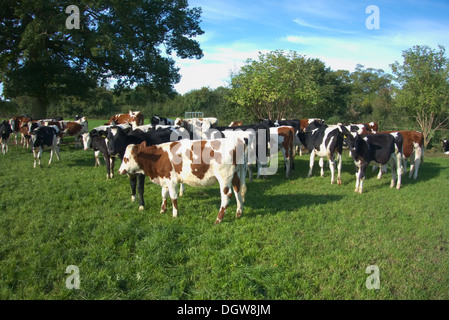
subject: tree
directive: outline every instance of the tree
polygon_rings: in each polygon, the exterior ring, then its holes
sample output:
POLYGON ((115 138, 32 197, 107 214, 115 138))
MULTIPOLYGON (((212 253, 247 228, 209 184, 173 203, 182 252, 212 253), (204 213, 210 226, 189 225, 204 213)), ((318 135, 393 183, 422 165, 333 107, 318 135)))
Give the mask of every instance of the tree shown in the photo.
POLYGON ((230 101, 237 106, 240 119, 251 121, 260 118, 280 119, 295 116, 305 116, 310 113, 311 109, 321 103, 320 86, 317 80, 325 69, 324 63, 317 59, 308 59, 292 51, 287 54, 280 50, 265 54, 259 53, 258 60, 249 59, 239 71, 231 73, 231 91, 230 101))
POLYGON ((0 80, 3 84, 5 98, 12 98, 25 95, 35 98, 31 112, 34 117, 44 117, 49 104, 68 95, 82 96, 99 84, 104 84, 112 78, 117 80, 116 87, 121 88, 142 85, 150 92, 161 92, 169 94, 174 92, 173 85, 180 80, 179 70, 170 56, 175 53, 181 58, 201 58, 203 54, 198 42, 191 38, 203 33, 199 26, 201 8, 188 8, 187 0, 139 0, 131 1, 109 0, 82 0, 77 2, 80 12, 79 29, 68 29, 65 22, 68 17, 62 2, 54 0, 39 1, 15 0, 2 0, 0 6, 0 80))
POLYGON ((357 64, 355 71, 350 74, 350 88, 351 94, 348 103, 348 108, 346 116, 346 120, 350 122, 358 122, 370 120, 371 121, 375 107, 373 104, 376 100, 376 107, 379 108, 379 103, 387 101, 385 96, 391 86, 391 75, 387 74, 382 69, 366 68, 363 65, 357 64))
POLYGON ((413 48, 403 51, 402 57, 404 58, 403 63, 395 62, 391 67, 397 83, 396 90, 396 100, 397 106, 406 112, 413 115, 421 129, 424 136, 424 142, 426 148, 435 133, 449 118, 449 60, 445 55, 445 48, 440 45, 438 51, 427 46, 414 46, 413 48))

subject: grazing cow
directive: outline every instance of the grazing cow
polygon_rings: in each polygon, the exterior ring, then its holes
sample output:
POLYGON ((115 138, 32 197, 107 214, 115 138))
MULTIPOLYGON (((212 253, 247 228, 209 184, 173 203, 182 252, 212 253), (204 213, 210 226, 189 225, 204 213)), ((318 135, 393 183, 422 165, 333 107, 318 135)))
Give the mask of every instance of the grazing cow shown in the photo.
POLYGON ((33 153, 34 161, 34 169, 36 166, 36 159, 38 162, 39 166, 41 166, 41 158, 44 146, 48 146, 52 148, 51 149, 50 159, 48 164, 50 165, 52 160, 53 155, 56 154, 57 159, 60 160, 59 151, 59 145, 58 130, 56 126, 43 126, 35 129, 31 132, 31 144, 33 153))
POLYGON ((342 153, 343 137, 338 127, 329 127, 318 122, 316 120, 307 126, 305 130, 301 129, 298 133, 298 138, 310 153, 310 160, 308 176, 311 177, 314 164, 314 159, 315 155, 319 156, 320 158, 319 164, 321 168, 321 177, 324 177, 324 157, 328 158, 329 165, 331 172, 331 184, 334 184, 335 172, 335 163, 334 158, 337 153, 337 185, 341 184, 342 153))
POLYGON ((443 139, 445 140, 442 140, 442 146, 444 154, 449 154, 449 141, 447 139, 443 139))
POLYGON ((357 135, 354 137, 344 126, 342 129, 344 133, 348 138, 348 144, 351 155, 357 168, 355 192, 362 194, 363 190, 363 182, 368 165, 373 162, 380 166, 390 164, 392 171, 392 178, 390 188, 396 187, 399 190, 401 186, 402 162, 402 140, 399 133, 391 134, 377 134, 357 135))
POLYGON ((143 114, 139 111, 134 112, 130 110, 129 113, 119 114, 112 116, 106 125, 113 125, 124 124, 129 123, 133 128, 144 124, 144 118, 143 114))
POLYGON ((175 125, 175 120, 168 118, 157 116, 153 116, 151 119, 151 124, 152 126, 161 125, 175 125))
POLYGON ((149 146, 144 142, 139 145, 131 144, 127 147, 119 173, 144 174, 149 177, 152 182, 158 184, 162 187, 162 199, 161 212, 165 212, 167 208, 167 196, 170 196, 173 207, 173 218, 178 216, 177 189, 178 183, 185 183, 191 186, 198 187, 213 186, 218 180, 221 197, 221 205, 215 223, 217 224, 222 221, 227 209, 233 189, 237 202, 236 218, 240 217, 243 212, 243 204, 246 191, 245 177, 246 167, 244 151, 245 145, 241 139, 233 139, 227 138, 214 140, 183 140, 157 145, 149 146))
MULTIPOLYGON (((119 127, 114 126, 109 128, 108 129, 106 143, 109 155, 114 158, 119 157, 122 161, 127 147, 130 144, 139 144, 145 141, 149 145, 154 145, 181 139, 189 139, 189 133, 183 128, 177 128, 179 129, 172 128, 149 131, 145 133, 140 130, 135 130, 128 132, 119 127)), ((134 203, 136 196, 136 186, 139 193, 139 210, 143 210, 145 205, 143 196, 144 192, 144 175, 140 174, 129 174, 132 195, 131 198, 134 203)), ((180 194, 183 195, 183 186, 182 184, 180 194)))
POLYGON ((6 154, 7 151, 8 153, 8 147, 10 136, 13 131, 9 122, 5 120, 0 124, 0 145, 1 143, 2 154, 6 154))
POLYGON ((288 178, 291 172, 294 168, 294 145, 295 129, 290 126, 282 126, 278 127, 271 127, 270 130, 270 145, 274 145, 274 141, 271 140, 273 136, 277 136, 277 144, 284 158, 285 164, 285 170, 286 178, 288 178))

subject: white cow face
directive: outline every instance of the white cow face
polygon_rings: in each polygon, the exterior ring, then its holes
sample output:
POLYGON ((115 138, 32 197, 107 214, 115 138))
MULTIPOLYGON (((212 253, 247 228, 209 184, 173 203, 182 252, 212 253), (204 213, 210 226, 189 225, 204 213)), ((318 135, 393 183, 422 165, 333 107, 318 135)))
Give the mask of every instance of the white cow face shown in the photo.
POLYGON ((82 137, 83 142, 84 150, 88 150, 91 146, 91 138, 89 133, 84 133, 83 132, 82 137))
POLYGON ((142 171, 138 165, 134 157, 133 152, 133 148, 137 145, 133 144, 131 144, 127 146, 123 159, 123 160, 119 169, 119 174, 123 175, 124 174, 131 174, 142 173, 142 171))

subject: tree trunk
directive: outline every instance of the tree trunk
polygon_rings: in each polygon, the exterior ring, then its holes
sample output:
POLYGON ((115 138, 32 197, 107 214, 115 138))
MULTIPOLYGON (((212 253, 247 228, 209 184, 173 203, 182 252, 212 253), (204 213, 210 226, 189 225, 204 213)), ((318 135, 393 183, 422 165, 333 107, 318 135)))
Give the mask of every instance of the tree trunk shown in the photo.
POLYGON ((42 99, 38 99, 33 102, 31 111, 31 115, 33 119, 43 119, 47 117, 47 107, 48 103, 42 99))

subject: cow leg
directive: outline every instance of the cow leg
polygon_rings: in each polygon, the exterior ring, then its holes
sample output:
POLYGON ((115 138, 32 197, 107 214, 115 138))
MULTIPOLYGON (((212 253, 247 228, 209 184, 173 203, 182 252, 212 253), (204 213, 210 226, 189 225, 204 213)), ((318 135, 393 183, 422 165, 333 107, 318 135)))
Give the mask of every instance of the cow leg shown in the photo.
POLYGON ((162 187, 161 193, 162 199, 162 201, 160 213, 165 213, 167 208, 167 199, 169 195, 169 191, 168 187, 162 187))
POLYGON ((114 169, 115 161, 115 157, 109 157, 110 168, 109 177, 111 180, 114 176, 114 169))
POLYGON ((286 150, 282 148, 282 153, 284 158, 285 166, 285 170, 286 178, 288 178, 290 173, 291 165, 291 161, 289 157, 288 156, 288 150, 286 150))
POLYGON ((136 198, 137 179, 137 175, 135 174, 133 175, 129 175, 130 185, 132 194, 131 197, 131 201, 134 202, 135 202, 136 198))
MULTIPOLYGON (((332 155, 328 160, 331 173, 331 184, 334 184, 335 174, 335 163, 334 158, 332 155)), ((321 157, 320 161, 322 159, 321 157)))
POLYGON ((312 174, 313 167, 314 163, 315 151, 313 151, 310 153, 309 168, 308 176, 309 178, 312 174))
POLYGON ((337 156, 338 163, 337 168, 337 184, 340 185, 342 184, 341 177, 342 161, 342 156, 340 152, 337 156))
POLYGON ((177 184, 172 184, 168 189, 169 193, 172 203, 173 209, 172 207, 173 214, 173 218, 176 218, 178 215, 178 206, 177 201, 178 197, 177 188, 178 187, 177 184))
POLYGON ((137 177, 138 181, 138 185, 137 187, 140 199, 139 200, 139 210, 144 210, 144 189, 145 179, 145 175, 142 174, 138 174, 137 177))
POLYGON ((184 184, 182 183, 180 183, 179 190, 179 196, 183 196, 185 191, 184 184))
MULTIPOLYGON (((111 164, 109 155, 106 153, 107 154, 103 154, 103 156, 105 163, 107 173, 106 180, 107 180, 111 178, 111 164)), ((97 160, 100 167, 100 162, 99 158, 98 161, 96 158, 96 167, 97 165, 97 160)), ((99 150, 98 152, 100 152, 99 150)))
POLYGON ((362 165, 359 169, 358 174, 358 178, 356 182, 356 190, 354 190, 360 194, 362 194, 363 190, 363 183, 365 176, 367 165, 362 165))
POLYGON ((358 192, 359 184, 360 167, 359 168, 358 167, 355 175, 356 179, 356 181, 355 192, 358 192))
POLYGON ((219 224, 223 219, 230 200, 230 192, 231 184, 225 185, 224 183, 220 183, 221 200, 221 204, 219 212, 216 219, 215 224, 219 224))
MULTIPOLYGON (((243 170, 239 170, 239 171, 234 173, 234 176, 232 180, 232 185, 237 204, 236 217, 237 218, 241 217, 243 212, 243 208, 244 198, 246 192, 245 175, 244 167, 243 170)), ((229 198, 229 193, 228 196, 229 198)))
MULTIPOLYGON (((414 152, 414 165, 415 163, 414 170, 414 179, 417 179, 419 167, 421 163, 421 159, 423 155, 423 149, 419 148, 416 148, 414 152)), ((411 174, 410 172, 410 176, 411 178, 411 174)))
MULTIPOLYGON (((95 159, 95 167, 97 167, 101 166, 101 164, 99 158, 100 150, 96 150, 98 151, 94 151, 95 159)), ((106 159, 105 160, 106 162, 106 159)))
POLYGON ((323 177, 324 177, 324 158, 320 157, 319 161, 320 171, 320 176, 323 177))

